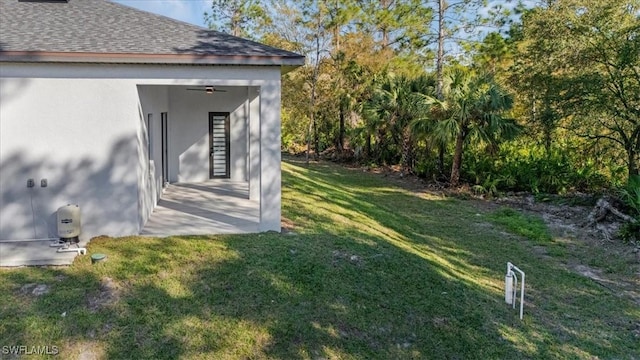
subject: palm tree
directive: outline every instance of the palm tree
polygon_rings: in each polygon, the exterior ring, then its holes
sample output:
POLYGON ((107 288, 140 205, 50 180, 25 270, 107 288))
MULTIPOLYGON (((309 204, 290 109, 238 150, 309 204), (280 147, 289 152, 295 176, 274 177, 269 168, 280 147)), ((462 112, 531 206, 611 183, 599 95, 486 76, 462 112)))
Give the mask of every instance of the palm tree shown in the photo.
POLYGON ((513 99, 491 76, 483 74, 477 74, 466 68, 453 68, 447 77, 444 89, 445 100, 442 104, 442 119, 436 125, 434 130, 436 138, 447 139, 455 139, 453 159, 450 180, 451 186, 457 186, 460 179, 460 172, 465 144, 470 138, 496 147, 499 141, 513 138, 521 131, 521 127, 512 119, 507 118, 502 115, 513 107, 513 99))
POLYGON ((362 112, 366 123, 367 132, 375 138, 375 146, 372 150, 373 159, 378 163, 384 162, 387 139, 387 135, 390 131, 391 126, 395 120, 394 112, 389 100, 394 97, 391 93, 392 84, 389 79, 390 75, 384 74, 374 78, 372 86, 372 95, 363 106, 362 112))
POLYGON ((423 76, 412 79, 402 76, 389 75, 380 82, 374 91, 373 98, 365 105, 365 117, 369 119, 369 123, 374 125, 378 133, 377 142, 378 156, 381 157, 387 135, 391 134, 397 145, 401 141, 401 162, 403 174, 413 172, 413 158, 414 138, 410 124, 417 119, 424 117, 427 113, 429 107, 428 98, 423 95, 431 93, 435 83, 433 79, 423 76))
POLYGON ((403 147, 403 154, 412 154, 411 160, 413 160, 413 145, 415 141, 416 135, 424 134, 423 129, 419 129, 415 124, 424 123, 431 123, 432 113, 434 103, 437 103, 436 96, 436 77, 423 75, 413 79, 410 84, 410 92, 407 101, 409 115, 405 129, 405 139, 408 138, 411 140, 410 145, 411 145, 410 152, 403 147))

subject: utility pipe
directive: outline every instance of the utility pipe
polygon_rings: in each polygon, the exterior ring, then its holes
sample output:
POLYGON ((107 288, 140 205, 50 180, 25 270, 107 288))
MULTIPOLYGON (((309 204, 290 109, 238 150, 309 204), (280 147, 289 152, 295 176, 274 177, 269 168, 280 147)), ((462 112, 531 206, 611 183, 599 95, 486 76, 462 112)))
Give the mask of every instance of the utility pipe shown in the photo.
POLYGON ((507 274, 505 277, 505 301, 508 304, 512 304, 515 309, 515 301, 517 289, 517 277, 513 270, 518 271, 521 275, 520 305, 520 319, 523 320, 524 293, 525 283, 525 273, 520 269, 514 265, 510 262, 507 262, 507 274))

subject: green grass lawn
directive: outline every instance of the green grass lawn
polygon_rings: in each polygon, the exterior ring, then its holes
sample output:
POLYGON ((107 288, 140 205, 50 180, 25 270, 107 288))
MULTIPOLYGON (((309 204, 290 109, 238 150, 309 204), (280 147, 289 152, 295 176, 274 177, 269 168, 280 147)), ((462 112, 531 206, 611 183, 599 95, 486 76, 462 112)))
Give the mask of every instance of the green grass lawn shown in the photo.
POLYGON ((294 226, 292 233, 230 236, 151 238, 139 237, 93 239, 88 252, 108 254, 108 261, 92 265, 89 256, 79 257, 71 267, 5 269, 0 271, 0 358, 13 358, 3 352, 4 345, 57 346, 61 353, 54 358, 72 359, 80 356, 113 359, 235 359, 239 358, 366 359, 424 358, 429 359, 594 359, 640 359, 640 308, 627 297, 617 295, 593 281, 567 269, 563 262, 574 247, 555 241, 535 219, 525 233, 518 232, 523 216, 507 211, 490 212, 474 206, 474 202, 416 194, 393 185, 383 177, 324 163, 307 166, 289 162, 283 164, 283 217, 294 226), (527 296, 523 321, 504 301, 503 286, 507 260, 527 272, 527 296), (33 297, 27 284, 49 284, 50 293, 33 297), (550 250, 542 255, 541 246, 550 250))

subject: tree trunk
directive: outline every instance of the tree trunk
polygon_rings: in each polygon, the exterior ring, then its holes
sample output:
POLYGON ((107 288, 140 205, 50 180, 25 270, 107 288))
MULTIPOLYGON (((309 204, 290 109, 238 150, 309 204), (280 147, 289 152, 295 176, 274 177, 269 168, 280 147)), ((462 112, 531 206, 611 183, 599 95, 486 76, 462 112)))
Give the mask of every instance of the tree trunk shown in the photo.
MULTIPOLYGON (((306 165, 309 165, 310 152, 311 148, 311 143, 312 129, 317 133, 315 115, 316 91, 317 80, 319 75, 319 66, 320 44, 320 38, 316 33, 315 40, 315 55, 316 55, 314 67, 312 74, 311 84, 310 105, 309 123, 307 131, 307 138, 306 161, 306 165)), ((316 158, 317 156, 317 146, 316 148, 316 158)))
POLYGON ((632 137, 631 144, 628 151, 629 161, 629 165, 628 170, 629 180, 633 176, 640 175, 640 126, 634 132, 632 137), (635 137, 635 144, 633 144, 633 140, 635 137))
POLYGON ((461 163, 462 163, 463 148, 464 142, 466 135, 466 131, 462 128, 456 137, 456 140, 454 154, 452 167, 450 181, 451 186, 456 186, 459 184, 461 163))
POLYGON ((239 8, 235 8, 234 10, 233 8, 233 12, 231 20, 232 34, 234 36, 240 36, 240 30, 241 32, 240 24, 240 20, 241 16, 239 8))
POLYGON ((306 139, 307 137, 306 148, 306 158, 305 156, 306 165, 309 165, 310 157, 311 143, 311 139, 314 121, 314 116, 313 109, 310 113, 310 117, 308 126, 307 130, 307 134, 306 139))
POLYGON ((594 208, 591 212, 587 217, 588 225, 594 225, 598 222, 604 220, 606 216, 610 213, 623 220, 626 222, 635 223, 638 221, 633 217, 622 212, 614 207, 611 203, 607 197, 601 197, 597 202, 594 208))
POLYGON ((371 145, 371 134, 369 130, 368 129, 366 133, 365 146, 365 157, 368 161, 371 157, 371 150, 372 152, 371 145))
POLYGON ((379 128, 376 133, 375 156, 374 154, 376 163, 381 164, 382 164, 383 156, 383 152, 385 151, 386 145, 386 135, 385 131, 379 128))
POLYGON ((640 169, 638 169, 638 158, 637 160, 638 155, 635 150, 634 148, 629 148, 628 150, 627 148, 628 162, 628 178, 630 179, 631 177, 639 175, 640 173, 639 174, 640 169))
POLYGON ((320 153, 319 146, 319 133, 317 121, 314 117, 314 122, 313 126, 314 130, 313 132, 314 138, 314 160, 319 160, 319 151, 320 153))
POLYGON ((413 138, 412 138, 409 126, 406 126, 403 132, 402 153, 401 165, 402 163, 402 174, 404 175, 409 174, 413 172, 413 138))
MULTIPOLYGON (((436 64, 436 98, 441 101, 445 100, 443 91, 444 81, 443 67, 444 59, 444 49, 445 29, 444 18, 446 5, 444 0, 438 0, 438 42, 436 64)), ((445 144, 438 144, 438 170, 441 176, 444 174, 444 164, 445 144)))
POLYGON ((444 165, 445 145, 443 144, 439 144, 438 147, 438 168, 439 174, 440 176, 444 176, 444 170, 445 172, 444 165))
POLYGON ((445 33, 444 20, 445 6, 446 8, 445 0, 438 0, 438 43, 436 65, 437 80, 436 89, 436 96, 438 100, 444 100, 443 91, 444 77, 443 73, 444 51, 444 43, 445 33))
POLYGON ((543 133, 545 150, 547 157, 551 157, 551 150, 553 139, 553 135, 555 127, 555 119, 552 111, 550 106, 550 102, 547 95, 544 99, 545 105, 543 112, 540 117, 543 127, 543 133))
POLYGON ((339 126, 338 141, 337 146, 340 153, 340 155, 342 155, 344 148, 345 123, 345 107, 342 101, 341 100, 339 111, 339 126))
MULTIPOLYGON (((381 46, 383 50, 387 48, 389 44, 389 31, 387 28, 387 24, 385 24, 380 26, 381 38, 381 46)), ((388 9, 390 5, 388 0, 380 0, 380 6, 383 11, 388 9)))
POLYGON ((544 142, 545 152, 548 158, 552 157, 551 156, 552 135, 551 134, 552 130, 545 126, 544 131, 544 142))

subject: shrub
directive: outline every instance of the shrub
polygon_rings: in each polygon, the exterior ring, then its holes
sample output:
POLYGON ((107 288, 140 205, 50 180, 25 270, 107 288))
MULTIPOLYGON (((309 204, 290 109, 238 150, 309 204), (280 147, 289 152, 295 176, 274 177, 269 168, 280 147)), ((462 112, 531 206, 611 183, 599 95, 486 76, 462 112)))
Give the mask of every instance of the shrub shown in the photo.
POLYGON ((515 144, 503 147, 497 155, 492 156, 480 151, 469 152, 463 168, 463 177, 473 185, 478 185, 493 192, 498 191, 525 191, 536 193, 564 194, 570 191, 597 191, 609 185, 608 179, 600 173, 593 162, 585 161, 575 154, 559 149, 553 149, 550 153, 546 153, 542 148, 529 145, 520 147, 515 144))
POLYGON ((640 220, 640 175, 636 175, 630 177, 626 185, 618 190, 619 196, 620 198, 629 209, 631 213, 631 215, 640 220))

